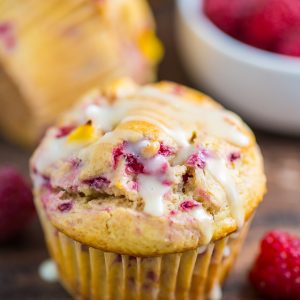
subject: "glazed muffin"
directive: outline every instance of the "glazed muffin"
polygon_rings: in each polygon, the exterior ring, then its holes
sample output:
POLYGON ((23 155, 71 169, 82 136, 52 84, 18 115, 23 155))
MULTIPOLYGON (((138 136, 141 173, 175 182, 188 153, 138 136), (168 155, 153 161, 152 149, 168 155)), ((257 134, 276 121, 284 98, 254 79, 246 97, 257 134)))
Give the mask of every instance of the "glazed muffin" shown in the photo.
POLYGON ((47 127, 59 113, 69 107, 79 95, 84 93, 100 82, 104 84, 110 81, 123 76, 129 76, 141 83, 149 82, 155 78, 155 67, 162 54, 162 47, 155 34, 154 21, 146 0, 107 0, 101 1, 83 0, 45 1, 35 0, 23 1, 3 0, 0 4, 0 103, 3 108, 0 113, 0 126, 4 135, 19 144, 30 146, 39 140, 47 127))
POLYGON ((95 89, 49 130, 31 160, 32 179, 34 183, 35 201, 45 233, 50 252, 58 267, 62 282, 74 297, 82 299, 217 299, 220 295, 220 288, 238 252, 247 231, 250 220, 265 192, 265 179, 261 154, 250 129, 234 114, 228 111, 204 94, 174 83, 164 82, 139 87, 130 80, 121 80, 101 90, 95 89))

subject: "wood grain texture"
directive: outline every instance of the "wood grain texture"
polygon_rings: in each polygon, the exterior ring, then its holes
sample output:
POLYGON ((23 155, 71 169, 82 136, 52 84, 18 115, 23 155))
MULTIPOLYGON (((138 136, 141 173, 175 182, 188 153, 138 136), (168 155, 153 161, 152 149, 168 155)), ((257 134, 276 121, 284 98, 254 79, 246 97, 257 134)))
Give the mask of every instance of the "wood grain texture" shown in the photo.
MULTIPOLYGON (((257 213, 245 245, 232 273, 226 283, 223 300, 251 300, 260 299, 252 289, 247 280, 247 274, 255 256, 260 238, 268 229, 281 228, 300 234, 300 139, 284 137, 259 132, 256 133, 265 158, 266 170, 268 178, 268 187, 269 191, 263 203, 257 213)), ((66 300, 70 298, 60 285, 47 283, 41 280, 38 275, 37 270, 40 263, 48 257, 39 225, 37 219, 18 241, 4 246, 0 246, 0 299, 19 300, 66 300)), ((173 26, 173 0, 153 0, 152 4, 158 21, 159 34, 166 46, 166 55, 159 72, 159 78, 177 81, 192 86, 180 64, 174 43, 173 26)), ((27 166, 30 153, 18 149, 4 141, 0 141, 0 165, 7 164, 13 164, 19 167, 25 175, 28 175, 27 166)))

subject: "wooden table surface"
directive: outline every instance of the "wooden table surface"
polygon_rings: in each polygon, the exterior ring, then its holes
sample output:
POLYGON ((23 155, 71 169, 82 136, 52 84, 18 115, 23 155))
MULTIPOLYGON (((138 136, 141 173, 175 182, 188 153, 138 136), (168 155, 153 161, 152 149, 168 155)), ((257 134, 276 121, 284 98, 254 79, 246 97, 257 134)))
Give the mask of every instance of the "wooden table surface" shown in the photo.
MULTIPOLYGON (((263 203, 258 210, 245 245, 232 273, 226 283, 224 290, 224 300, 249 300, 262 299, 257 296, 249 285, 247 279, 248 270, 255 256, 260 238, 268 229, 279 228, 286 229, 299 234, 300 219, 300 139, 284 137, 266 133, 256 132, 259 143, 263 151, 268 179, 268 193, 263 203)), ((37 271, 39 264, 48 257, 39 224, 36 220, 18 241, 5 246, 0 246, 0 299, 6 300, 66 300, 70 298, 58 283, 46 283, 39 278, 37 271)), ((159 34, 166 46, 166 55, 159 72, 159 77, 163 79, 174 80, 178 82, 185 83, 192 86, 181 67, 174 44, 173 27, 173 3, 169 0, 153 0, 153 6, 158 22, 159 34)), ((8 143, 0 140, 0 164, 13 164, 17 166, 27 175, 27 164, 30 153, 23 151, 8 143)))

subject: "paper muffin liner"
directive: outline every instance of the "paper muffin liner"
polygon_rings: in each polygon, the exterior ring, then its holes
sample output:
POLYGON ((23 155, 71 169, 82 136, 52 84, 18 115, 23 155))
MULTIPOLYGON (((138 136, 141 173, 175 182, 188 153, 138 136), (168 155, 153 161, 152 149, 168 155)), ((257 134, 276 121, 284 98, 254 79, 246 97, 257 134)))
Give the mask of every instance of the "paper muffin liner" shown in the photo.
POLYGON ((106 300, 139 300, 167 300, 171 299, 182 300, 202 300, 207 299, 216 300, 221 298, 221 286, 227 276, 245 238, 249 225, 249 221, 237 232, 201 248, 180 253, 168 254, 155 257, 137 257, 107 252, 89 247, 68 237, 56 229, 50 222, 43 211, 39 210, 40 218, 43 226, 49 251, 57 266, 62 283, 75 299, 106 300))

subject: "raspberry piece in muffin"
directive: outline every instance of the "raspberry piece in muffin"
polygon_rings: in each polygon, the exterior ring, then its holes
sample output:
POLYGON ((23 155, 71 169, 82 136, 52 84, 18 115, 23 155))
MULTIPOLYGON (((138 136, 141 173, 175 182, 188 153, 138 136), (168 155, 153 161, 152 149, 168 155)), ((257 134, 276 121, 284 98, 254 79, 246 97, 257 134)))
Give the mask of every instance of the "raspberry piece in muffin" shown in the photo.
POLYGON ((66 126, 59 127, 56 136, 58 138, 66 137, 68 135, 75 129, 75 126, 71 125, 64 125, 66 126))
POLYGON ((187 211, 199 206, 199 203, 193 200, 186 200, 180 204, 180 208, 184 211, 187 211))
POLYGON ((203 169, 205 168, 206 164, 207 157, 209 156, 207 151, 204 149, 198 151, 197 152, 192 154, 187 160, 187 164, 191 166, 194 166, 203 169))

